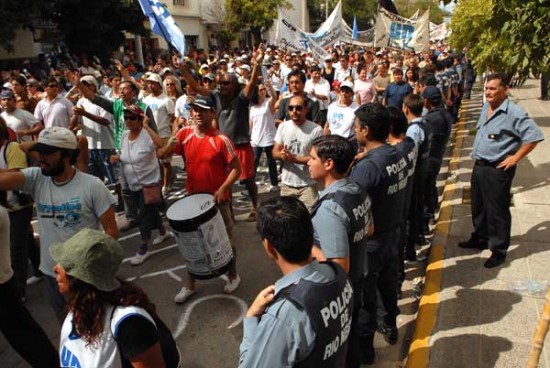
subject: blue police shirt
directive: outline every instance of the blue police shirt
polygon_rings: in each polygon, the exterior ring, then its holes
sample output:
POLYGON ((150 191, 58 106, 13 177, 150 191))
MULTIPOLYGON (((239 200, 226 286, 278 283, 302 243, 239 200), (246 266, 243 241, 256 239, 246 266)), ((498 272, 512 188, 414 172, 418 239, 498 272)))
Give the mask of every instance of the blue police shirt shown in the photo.
POLYGON ((488 120, 487 116, 489 108, 489 104, 485 102, 477 126, 477 132, 474 140, 471 158, 478 160, 484 160, 495 163, 502 161, 508 156, 515 154, 520 148, 523 143, 538 142, 544 140, 544 136, 539 128, 526 112, 507 98, 494 112, 488 120))
POLYGON ((423 119, 421 118, 414 118, 409 124, 409 126, 406 132, 406 136, 411 138, 414 142, 417 147, 419 147, 424 141, 425 137, 424 130, 417 125, 416 124, 412 125, 411 124, 417 121, 421 121, 423 119))

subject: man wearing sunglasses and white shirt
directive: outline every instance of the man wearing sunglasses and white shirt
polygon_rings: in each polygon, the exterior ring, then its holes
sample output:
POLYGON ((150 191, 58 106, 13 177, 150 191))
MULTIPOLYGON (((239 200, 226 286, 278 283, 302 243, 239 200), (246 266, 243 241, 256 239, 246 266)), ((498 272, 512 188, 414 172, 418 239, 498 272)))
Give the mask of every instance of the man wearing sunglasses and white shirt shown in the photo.
POLYGON ((289 99, 288 108, 290 120, 285 121, 279 125, 275 138, 275 144, 273 150, 273 157, 278 160, 282 160, 281 196, 292 196, 300 199, 310 210, 317 199, 318 194, 315 183, 310 177, 307 167, 307 163, 309 159, 309 153, 308 149, 311 142, 316 138, 322 135, 322 128, 317 124, 306 119, 307 112, 307 105, 306 98, 301 95, 295 95, 289 99))

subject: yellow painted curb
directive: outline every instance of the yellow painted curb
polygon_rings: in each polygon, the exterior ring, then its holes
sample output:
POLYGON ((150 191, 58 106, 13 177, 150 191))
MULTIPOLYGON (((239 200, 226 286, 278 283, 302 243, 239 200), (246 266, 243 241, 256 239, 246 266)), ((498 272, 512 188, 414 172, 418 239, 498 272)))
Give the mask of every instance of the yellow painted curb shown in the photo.
MULTIPOLYGON (((436 244, 432 244, 428 265, 426 269, 425 282, 422 296, 420 300, 417 315, 413 337, 409 350, 406 367, 411 368, 421 368, 428 367, 429 363, 430 350, 430 339, 432 330, 435 325, 438 305, 440 300, 440 291, 442 271, 444 267, 444 263, 445 243, 439 242, 436 244)), ((442 203, 438 220, 435 230, 439 239, 447 239, 449 234, 452 212, 452 206, 451 201, 454 195, 456 188, 456 184, 449 183, 444 186, 442 203)), ((459 134, 466 123, 464 119, 469 100, 463 100, 460 119, 455 134, 456 139, 449 165, 449 174, 456 170, 460 161, 460 154, 463 144, 464 138, 464 134, 459 134)))

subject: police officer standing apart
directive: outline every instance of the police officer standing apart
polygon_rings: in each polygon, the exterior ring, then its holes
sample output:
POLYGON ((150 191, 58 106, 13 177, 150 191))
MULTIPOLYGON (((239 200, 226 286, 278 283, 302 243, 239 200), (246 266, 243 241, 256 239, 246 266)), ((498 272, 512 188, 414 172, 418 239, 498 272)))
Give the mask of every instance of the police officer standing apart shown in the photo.
POLYGON ((497 267, 505 261, 507 250, 510 244, 511 223, 510 204, 511 199, 510 190, 518 162, 532 151, 544 137, 541 131, 533 120, 527 116, 526 112, 507 98, 508 80, 504 74, 496 73, 488 76, 485 86, 485 94, 486 102, 483 107, 478 123, 471 156, 475 161, 471 181, 472 198, 471 203, 472 217, 474 229, 469 240, 459 243, 459 247, 474 249, 490 249, 493 253, 483 266, 487 268, 497 267))
POLYGON ((354 128, 359 145, 366 149, 366 155, 358 161, 351 173, 351 178, 372 198, 372 210, 374 226, 374 232, 367 242, 367 271, 363 293, 363 308, 359 315, 362 355, 362 363, 373 364, 375 356, 373 341, 377 326, 389 344, 396 344, 398 337, 396 318, 398 313, 397 302, 398 274, 398 249, 401 220, 400 211, 402 211, 404 196, 407 179, 406 175, 407 164, 404 158, 395 148, 386 143, 389 133, 389 112, 379 103, 370 103, 360 106, 355 113, 356 117, 354 128), (386 313, 383 324, 378 326, 377 321, 377 297, 378 291, 386 313))
POLYGON ((282 196, 268 200, 259 207, 257 229, 260 234, 266 255, 274 261, 284 275, 277 282, 261 291, 250 307, 243 322, 244 328, 243 340, 240 347, 239 367, 330 367, 337 368, 344 367, 351 321, 353 301, 353 291, 350 281, 342 268, 333 262, 321 263, 312 258, 313 228, 309 212, 303 203, 293 197, 282 196))
POLYGON ((363 282, 365 274, 364 262, 368 235, 374 231, 371 212, 371 201, 367 194, 355 183, 347 177, 348 170, 355 157, 355 150, 349 140, 341 136, 335 135, 316 138, 312 143, 309 156, 308 167, 311 178, 317 182, 323 189, 311 212, 314 231, 314 246, 312 250, 313 256, 319 261, 327 259, 339 264, 348 273, 353 286, 355 302, 348 347, 347 367, 360 367, 361 349, 357 327, 357 317, 361 305, 363 282))

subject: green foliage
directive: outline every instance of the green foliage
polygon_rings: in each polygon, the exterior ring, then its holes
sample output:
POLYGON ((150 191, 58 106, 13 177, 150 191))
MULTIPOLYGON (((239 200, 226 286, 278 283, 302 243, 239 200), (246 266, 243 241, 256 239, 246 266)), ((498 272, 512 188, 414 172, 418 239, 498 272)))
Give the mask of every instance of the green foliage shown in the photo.
POLYGON ((415 14, 417 10, 420 10, 419 13, 421 15, 428 9, 430 9, 430 21, 436 24, 441 24, 444 17, 450 15, 439 8, 438 5, 439 1, 427 0, 418 0, 413 2, 409 0, 394 0, 394 4, 395 4, 400 16, 407 18, 409 18, 415 14))
POLYGON ((252 0, 226 0, 226 22, 228 26, 227 31, 236 32, 249 28, 254 36, 257 43, 261 42, 261 33, 271 27, 277 18, 279 6, 287 8, 291 6, 289 0, 264 0, 260 1, 252 0))
MULTIPOLYGON (((362 31, 371 28, 372 24, 374 24, 374 19, 376 18, 376 14, 378 7, 378 1, 352 0, 342 0, 342 9, 343 17, 350 27, 353 25, 354 15, 357 19, 358 30, 362 31)), ((331 12, 338 1, 333 1, 334 5, 330 9, 331 12)))
POLYGON ((476 69, 481 72, 488 68, 505 72, 511 75, 518 73, 520 83, 524 82, 530 71, 537 72, 548 68, 550 44, 550 11, 544 0, 531 0, 527 1, 511 0, 492 1, 488 0, 461 0, 455 10, 451 23, 453 32, 450 40, 453 47, 457 49, 467 48, 471 59, 476 69))
POLYGON ((2 0, 0 7, 0 44, 9 51, 13 51, 13 43, 16 31, 20 28, 31 28, 31 19, 35 16, 56 22, 63 40, 72 53, 86 53, 106 57, 125 43, 125 38, 123 31, 144 35, 148 34, 143 24, 144 17, 137 1, 119 0, 103 0, 99 1, 77 0, 2 0))

